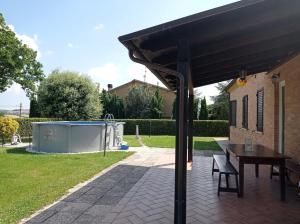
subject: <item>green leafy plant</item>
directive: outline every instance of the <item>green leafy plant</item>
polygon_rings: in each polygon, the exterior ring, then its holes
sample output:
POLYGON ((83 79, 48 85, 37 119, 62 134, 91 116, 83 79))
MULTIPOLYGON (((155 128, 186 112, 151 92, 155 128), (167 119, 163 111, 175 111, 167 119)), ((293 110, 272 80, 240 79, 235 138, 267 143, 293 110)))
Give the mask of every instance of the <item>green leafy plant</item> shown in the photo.
POLYGON ((54 70, 45 80, 44 79, 41 83, 38 90, 38 103, 40 107, 41 115, 44 117, 55 118, 59 118, 67 120, 85 120, 99 118, 102 113, 102 108, 101 104, 99 100, 99 95, 96 86, 89 77, 80 74, 75 72, 54 70))
POLYGON ((15 33, 7 26, 3 17, 0 12, 0 93, 3 92, 13 84, 14 82, 20 84, 26 92, 28 96, 32 96, 36 90, 36 83, 44 79, 44 75, 42 69, 42 64, 36 60, 37 56, 37 52, 33 50, 23 43, 17 38, 15 33))
POLYGON ((130 89, 126 102, 126 117, 131 118, 149 118, 150 116, 150 108, 151 94, 149 90, 146 86, 138 87, 135 86, 130 89))
POLYGON ((107 92, 104 89, 100 95, 100 100, 103 106, 103 115, 108 114, 106 113, 113 114, 114 116, 114 118, 124 118, 124 116, 125 112, 123 99, 119 97, 114 93, 107 92))
POLYGON ((9 117, 0 117, 0 135, 2 139, 2 144, 3 146, 5 142, 5 138, 9 138, 14 134, 16 133, 19 127, 19 123, 13 119, 9 117))
POLYGON ((156 88, 156 89, 153 96, 151 97, 150 104, 150 117, 154 119, 160 118, 162 113, 163 103, 163 97, 161 95, 159 88, 156 88))
POLYGON ((204 96, 204 98, 200 100, 201 107, 200 109, 199 120, 207 120, 208 118, 208 111, 207 106, 206 99, 204 96))

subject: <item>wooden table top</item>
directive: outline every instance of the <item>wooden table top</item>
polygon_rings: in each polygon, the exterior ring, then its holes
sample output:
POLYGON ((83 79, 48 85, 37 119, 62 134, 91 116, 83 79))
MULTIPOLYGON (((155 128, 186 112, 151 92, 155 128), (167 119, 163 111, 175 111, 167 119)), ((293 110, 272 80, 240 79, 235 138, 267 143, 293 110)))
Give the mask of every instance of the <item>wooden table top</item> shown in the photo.
POLYGON ((274 151, 269 148, 262 145, 254 145, 252 146, 253 150, 251 151, 245 151, 245 144, 228 144, 228 146, 227 148, 230 153, 237 157, 244 158, 256 158, 275 159, 290 159, 290 157, 286 156, 274 151))

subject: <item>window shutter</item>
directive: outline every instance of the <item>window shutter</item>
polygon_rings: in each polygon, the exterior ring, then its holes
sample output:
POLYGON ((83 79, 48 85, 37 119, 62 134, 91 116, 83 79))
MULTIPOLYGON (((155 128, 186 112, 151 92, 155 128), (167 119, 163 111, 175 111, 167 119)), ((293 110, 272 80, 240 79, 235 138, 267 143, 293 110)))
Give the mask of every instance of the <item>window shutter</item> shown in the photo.
POLYGON ((242 127, 247 129, 248 127, 248 95, 247 95, 243 97, 243 112, 242 123, 242 127))
POLYGON ((237 103, 235 99, 234 101, 230 101, 230 109, 229 107, 230 111, 230 115, 229 119, 230 117, 229 123, 230 121, 230 126, 236 126, 236 113, 237 105, 236 107, 237 103))
POLYGON ((259 90, 258 92, 257 90, 257 131, 262 132, 263 132, 263 123, 264 115, 263 117, 264 113, 264 92, 263 90, 259 90))

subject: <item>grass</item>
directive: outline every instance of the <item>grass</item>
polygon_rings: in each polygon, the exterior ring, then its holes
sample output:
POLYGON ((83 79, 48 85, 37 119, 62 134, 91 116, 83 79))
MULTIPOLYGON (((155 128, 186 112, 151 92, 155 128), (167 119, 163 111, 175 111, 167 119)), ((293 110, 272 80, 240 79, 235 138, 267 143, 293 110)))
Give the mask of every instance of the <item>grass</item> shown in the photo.
MULTIPOLYGON (((142 140, 146 146, 152 147, 171 148, 175 148, 175 136, 150 136, 152 137, 146 136, 142 136, 142 140)), ((213 137, 194 137, 193 140, 194 149, 199 150, 220 150, 220 148, 218 144, 215 141, 213 137)))
POLYGON ((128 146, 133 147, 140 147, 141 145, 138 140, 137 140, 135 135, 125 135, 123 138, 123 140, 127 142, 128 146))
POLYGON ((102 170, 132 154, 131 152, 108 152, 107 157, 103 157, 102 153, 64 155, 54 154, 34 154, 26 152, 24 149, 16 148, 0 148, 0 223, 17 223, 21 218, 27 217, 35 211, 48 204, 56 200, 66 193, 66 191, 81 182, 87 180, 102 170))

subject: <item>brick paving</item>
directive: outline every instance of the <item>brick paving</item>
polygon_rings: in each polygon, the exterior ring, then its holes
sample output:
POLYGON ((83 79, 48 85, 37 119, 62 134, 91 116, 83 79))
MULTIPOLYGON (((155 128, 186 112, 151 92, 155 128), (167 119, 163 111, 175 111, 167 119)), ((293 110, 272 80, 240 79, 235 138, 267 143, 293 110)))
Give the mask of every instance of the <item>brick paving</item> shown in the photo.
MULTIPOLYGON (((84 223, 125 224, 152 223, 173 223, 174 183, 174 150, 168 149, 148 149, 144 148, 122 162, 109 171, 56 204, 31 219, 26 223, 84 223)), ((213 223, 222 224, 231 223, 229 224, 284 223, 300 224, 300 198, 295 187, 287 186, 287 202, 280 202, 279 181, 276 177, 271 181, 269 177, 269 167, 263 165, 260 169, 260 177, 256 179, 253 166, 245 165, 245 193, 244 198, 239 198, 233 193, 221 193, 220 197, 217 196, 218 175, 211 177, 211 168, 212 162, 211 153, 207 151, 203 153, 195 153, 192 169, 188 170, 187 181, 187 223, 198 223, 208 224, 213 223)))

